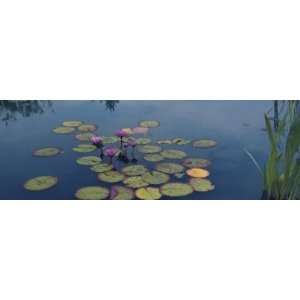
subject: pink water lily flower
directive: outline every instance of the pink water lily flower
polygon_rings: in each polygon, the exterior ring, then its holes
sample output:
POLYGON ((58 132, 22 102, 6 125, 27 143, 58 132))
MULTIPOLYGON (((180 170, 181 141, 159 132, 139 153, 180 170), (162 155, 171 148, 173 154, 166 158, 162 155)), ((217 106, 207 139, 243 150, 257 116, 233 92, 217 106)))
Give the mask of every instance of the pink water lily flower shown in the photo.
POLYGON ((100 145, 101 144, 103 140, 102 137, 98 136, 94 136, 90 139, 92 143, 92 144, 96 145, 100 145))
POLYGON ((127 137, 129 135, 128 132, 122 129, 121 129, 117 131, 116 131, 115 135, 120 138, 127 137))
POLYGON ((114 157, 118 152, 119 154, 119 150, 117 148, 109 147, 111 148, 107 148, 104 150, 104 154, 109 157, 111 158, 114 157))

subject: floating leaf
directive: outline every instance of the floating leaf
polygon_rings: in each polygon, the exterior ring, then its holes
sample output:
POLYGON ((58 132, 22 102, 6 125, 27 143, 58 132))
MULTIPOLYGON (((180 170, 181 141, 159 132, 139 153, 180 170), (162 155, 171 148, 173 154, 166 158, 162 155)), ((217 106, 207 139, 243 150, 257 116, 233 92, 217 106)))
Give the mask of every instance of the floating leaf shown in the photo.
POLYGON ((170 180, 170 176, 164 173, 157 171, 151 171, 142 175, 142 180, 146 182, 153 185, 157 185, 165 183, 169 181, 170 180))
POLYGON ((54 129, 53 128, 53 132, 57 134, 69 134, 75 131, 75 128, 69 127, 58 127, 54 129))
POLYGON ((84 200, 100 200, 107 199, 109 195, 109 191, 107 188, 96 186, 87 186, 89 187, 85 187, 78 190, 75 195, 77 199, 84 200))
POLYGON ((102 137, 103 139, 103 144, 111 144, 115 143, 119 141, 119 138, 115 136, 107 136, 109 137, 105 136, 107 137, 102 137))
POLYGON ((192 140, 188 140, 183 138, 176 138, 172 140, 173 145, 174 144, 181 145, 185 145, 190 143, 191 141, 192 140))
POLYGON ((98 164, 97 164, 91 167, 91 170, 95 172, 100 173, 109 171, 113 169, 113 165, 111 164, 104 163, 100 163, 98 164))
POLYGON ((68 127, 78 127, 82 125, 82 122, 80 121, 65 121, 64 123, 63 121, 63 126, 68 127))
POLYGON ((160 144, 172 144, 172 141, 167 139, 163 140, 158 140, 157 143, 160 144))
POLYGON ((112 186, 111 190, 110 199, 113 200, 131 200, 134 198, 134 194, 133 190, 127 187, 121 186, 112 186))
POLYGON ((53 147, 48 147, 46 148, 38 149, 33 152, 33 154, 34 156, 45 157, 55 156, 64 152, 61 149, 53 147))
POLYGON ((172 159, 181 159, 187 156, 185 152, 178 150, 165 150, 161 152, 160 155, 165 158, 172 159))
POLYGON ((208 139, 201 139, 197 140, 193 142, 193 146, 197 148, 209 148, 213 147, 217 145, 216 141, 208 139))
POLYGON ((145 155, 144 158, 147 161, 154 162, 158 162, 164 160, 164 158, 159 154, 147 154, 149 155, 145 155))
POLYGON ((189 184, 181 183, 168 183, 162 186, 161 186, 160 190, 162 194, 171 197, 181 197, 186 196, 192 193, 193 193, 193 189, 189 184))
POLYGON ((185 167, 190 168, 205 168, 209 166, 211 164, 209 160, 200 158, 186 158, 182 163, 185 167))
POLYGON ((32 178, 25 182, 24 187, 26 189, 30 191, 40 191, 48 189, 52 187, 57 184, 58 180, 58 178, 53 176, 40 176, 38 177, 32 178))
POLYGON ((77 137, 75 138, 81 141, 90 141, 90 139, 95 135, 91 133, 80 133, 82 134, 78 134, 74 137, 77 137))
POLYGON ((200 192, 205 192, 214 190, 215 186, 212 184, 210 180, 199 178, 194 178, 190 179, 190 184, 193 188, 195 191, 200 192))
POLYGON ((141 176, 136 176, 132 177, 129 177, 124 180, 123 181, 124 184, 131 188, 139 188, 148 186, 149 184, 144 181, 143 180, 141 176))
POLYGON ((136 176, 141 175, 147 172, 147 169, 142 165, 133 165, 125 167, 122 170, 123 173, 128 176, 136 176))
POLYGON ((165 173, 170 174, 180 173, 184 171, 184 167, 178 164, 174 163, 159 163, 158 165, 157 163, 156 169, 161 172, 165 173))
POLYGON ((159 189, 157 188, 149 187, 145 187, 147 188, 141 188, 136 191, 136 196, 138 199, 147 200, 156 200, 160 199, 162 195, 161 194, 159 189))
POLYGON ((175 176, 175 177, 179 179, 184 177, 185 175, 185 173, 177 173, 173 175, 175 176))
POLYGON ((145 145, 151 143, 151 139, 149 138, 139 138, 135 139, 136 144, 141 145, 145 145))
POLYGON ((154 145, 140 145, 142 146, 138 146, 138 148, 137 148, 139 152, 148 154, 149 153, 156 153, 161 151, 161 147, 154 145))
POLYGON ((93 124, 84 124, 78 127, 78 129, 79 131, 84 132, 92 132, 97 130, 97 126, 93 124))
POLYGON ((189 176, 197 178, 204 178, 208 177, 210 173, 206 170, 201 168, 191 168, 193 169, 188 169, 186 172, 189 176))
POLYGON ((82 153, 91 152, 95 151, 97 148, 96 146, 89 144, 82 144, 78 145, 79 146, 73 148, 73 151, 82 153))
POLYGON ((121 173, 117 171, 108 171, 104 173, 100 173, 98 174, 98 178, 101 182, 102 181, 110 183, 116 183, 122 181, 124 179, 124 175, 121 173))
POLYGON ((149 120, 145 120, 147 121, 141 121, 139 124, 140 127, 149 128, 153 128, 161 126, 159 125, 161 124, 157 121, 149 120))
POLYGON ((93 166, 99 164, 101 162, 101 158, 100 158, 96 156, 83 156, 85 157, 81 157, 76 160, 77 163, 81 165, 89 166, 93 166))

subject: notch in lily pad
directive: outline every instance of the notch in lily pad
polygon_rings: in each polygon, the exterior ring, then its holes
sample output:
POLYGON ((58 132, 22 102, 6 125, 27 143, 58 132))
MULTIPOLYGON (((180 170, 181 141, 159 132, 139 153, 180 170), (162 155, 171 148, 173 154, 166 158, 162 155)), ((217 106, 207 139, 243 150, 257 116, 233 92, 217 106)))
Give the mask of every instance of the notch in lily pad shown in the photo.
POLYGON ((159 200, 161 197, 162 196, 159 189, 158 188, 150 187, 145 187, 143 188, 139 188, 135 193, 137 198, 143 200, 159 200))
POLYGON ((33 152, 33 155, 39 157, 47 157, 56 156, 63 153, 63 150, 60 149, 55 147, 48 147, 44 148, 38 149, 33 152))
POLYGON ((182 163, 185 167, 190 168, 205 168, 209 166, 210 166, 211 162, 209 160, 200 158, 186 158, 182 163))
POLYGON ((94 172, 101 173, 109 171, 113 169, 113 165, 111 164, 104 163, 100 163, 98 164, 97 164, 91 167, 91 170, 94 172))
POLYGON ((185 145, 190 143, 191 141, 192 140, 188 140, 183 138, 175 138, 172 140, 172 144, 181 145, 185 145))
POLYGON ((126 177, 123 174, 117 171, 111 170, 113 171, 108 171, 103 173, 99 173, 98 175, 98 179, 101 181, 109 183, 116 183, 121 181, 126 177))
POLYGON ((169 181, 170 180, 170 176, 167 174, 157 171, 150 171, 142 175, 142 180, 152 185, 158 185, 163 184, 169 181))
POLYGON ((141 176, 132 176, 134 177, 129 177, 123 180, 123 182, 127 187, 134 188, 134 189, 148 186, 149 184, 143 180, 141 176))
POLYGON ((160 192, 164 195, 170 197, 182 197, 187 196, 193 193, 194 190, 193 189, 190 184, 180 183, 175 182, 173 183, 168 183, 162 186, 161 185, 160 192))
POLYGON ((123 186, 112 186, 111 188, 110 195, 110 199, 113 200, 130 200, 134 199, 134 191, 130 188, 123 186))
POLYGON ((41 191, 49 189, 56 185, 58 182, 58 178, 54 176, 40 176, 32 178, 25 182, 24 187, 26 190, 33 191, 41 191))
POLYGON ((75 194, 76 198, 80 200, 102 200, 107 199, 109 195, 109 191, 107 188, 98 186, 87 186, 89 187, 84 187, 78 190, 77 191, 75 194))
POLYGON ((76 160, 77 164, 87 166, 93 166, 99 164, 101 162, 101 158, 96 156, 85 156, 81 157, 76 160))
POLYGON ((170 149, 171 150, 165 150, 160 153, 161 156, 168 159, 181 159, 187 156, 187 154, 183 151, 178 150, 174 150, 170 149))
POLYGON ((206 192, 211 191, 215 189, 215 187, 210 180, 206 179, 198 178, 193 178, 191 179, 190 180, 190 185, 193 187, 194 191, 201 192, 206 192))

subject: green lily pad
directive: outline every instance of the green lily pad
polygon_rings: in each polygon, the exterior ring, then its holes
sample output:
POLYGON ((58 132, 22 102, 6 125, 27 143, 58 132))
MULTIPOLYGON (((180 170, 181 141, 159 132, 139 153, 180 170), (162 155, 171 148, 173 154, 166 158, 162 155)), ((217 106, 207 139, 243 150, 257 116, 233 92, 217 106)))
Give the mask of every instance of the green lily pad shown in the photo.
POLYGON ((178 150, 165 150, 161 152, 160 155, 165 158, 172 159, 181 159, 187 156, 185 152, 178 150))
POLYGON ((76 160, 77 163, 81 165, 88 166, 93 166, 99 164, 101 162, 101 158, 96 156, 83 156, 85 157, 81 157, 76 160))
POLYGON ((147 169, 142 165, 133 165, 125 167, 124 167, 121 172, 128 176, 136 176, 141 175, 147 172, 147 169))
POLYGON ((43 148, 35 150, 33 153, 34 156, 42 157, 46 157, 55 156, 64 152, 61 149, 53 147, 46 147, 48 148, 43 148))
POLYGON ((58 183, 58 178, 53 176, 41 176, 33 178, 25 182, 24 187, 26 190, 33 191, 39 191, 46 190, 54 186, 58 183))
POLYGON ((113 165, 111 164, 104 163, 100 163, 98 164, 97 164, 91 167, 91 170, 95 172, 100 173, 109 171, 113 169, 113 165))
POLYGON ((158 140, 157 143, 160 144, 172 144, 172 141, 168 139, 164 139, 166 140, 158 140))
POLYGON ((133 188, 139 188, 148 186, 149 184, 144 181, 143 180, 141 176, 132 176, 134 177, 129 177, 124 180, 123 179, 123 183, 128 187, 133 188))
POLYGON ((197 148, 208 148, 215 147, 217 145, 216 141, 208 139, 201 139, 197 140, 193 142, 193 146, 197 148))
POLYGON ((180 173, 184 171, 184 167, 179 164, 173 163, 159 163, 158 165, 157 163, 156 169, 161 172, 169 174, 173 174, 180 173))
POLYGON ((159 185, 167 182, 170 180, 170 176, 164 173, 157 171, 151 171, 142 175, 142 180, 146 182, 153 185, 159 185))
POLYGON ((78 127, 78 129, 79 131, 84 132, 92 132, 97 130, 97 126, 93 124, 84 124, 78 127))
POLYGON ((85 187, 78 190, 75 195, 77 199, 84 200, 100 200, 107 199, 109 195, 109 191, 107 188, 96 186, 87 186, 89 187, 85 187))
POLYGON ((145 145, 151 143, 151 139, 149 138, 139 138, 135 139, 136 144, 141 145, 145 145))
POLYGON ((186 158, 182 163, 185 167, 190 168, 204 168, 208 167, 211 163, 209 160, 200 158, 186 158))
POLYGON ((113 200, 131 200, 134 198, 134 194, 133 190, 127 187, 121 186, 112 186, 111 190, 111 194, 110 199, 113 200))
POLYGON ((121 173, 117 171, 108 171, 104 173, 99 173, 98 175, 98 179, 101 181, 111 183, 116 183, 122 181, 124 179, 124 175, 121 173))
POLYGON ((82 153, 91 152, 95 151, 97 148, 96 146, 89 144, 82 144, 78 145, 79 146, 73 148, 73 151, 82 153))
POLYGON ((160 126, 160 122, 151 120, 144 120, 146 121, 141 121, 139 124, 140 127, 151 128, 159 127, 160 126))
POLYGON ((142 146, 138 146, 137 148, 139 152, 148 154, 152 153, 156 153, 161 151, 161 147, 160 147, 156 145, 140 145, 142 146))
POLYGON ((196 191, 201 192, 205 192, 214 190, 215 187, 210 180, 199 178, 193 178, 191 179, 190 180, 190 184, 193 188, 196 191))
POLYGON ((145 187, 147 188, 139 188, 136 192, 136 196, 138 199, 145 200, 156 200, 160 199, 162 195, 161 194, 159 189, 157 188, 149 187, 145 187))
POLYGON ((58 128, 54 128, 53 131, 54 133, 59 134, 69 134, 75 131, 75 128, 69 127, 56 127, 58 128))
POLYGON ((81 141, 90 141, 90 139, 95 135, 91 133, 80 133, 82 134, 78 134, 74 137, 77 137, 75 138, 81 141))
POLYGON ((193 193, 193 189, 189 184, 181 183, 168 183, 162 186, 161 186, 160 190, 162 194, 167 196, 170 197, 181 197, 189 195, 193 193))
POLYGON ((159 154, 147 154, 149 155, 145 155, 144 158, 147 161, 154 162, 158 162, 164 160, 164 158, 159 154))
POLYGON ((119 141, 119 138, 115 136, 105 136, 107 137, 103 137, 103 144, 111 144, 115 143, 119 141))
POLYGON ((173 145, 174 144, 181 145, 185 145, 190 143, 191 141, 192 140, 188 140, 183 138, 176 138, 172 140, 173 145))
POLYGON ((82 125, 82 122, 80 121, 65 121, 64 123, 63 121, 63 126, 68 127, 78 127, 82 125))

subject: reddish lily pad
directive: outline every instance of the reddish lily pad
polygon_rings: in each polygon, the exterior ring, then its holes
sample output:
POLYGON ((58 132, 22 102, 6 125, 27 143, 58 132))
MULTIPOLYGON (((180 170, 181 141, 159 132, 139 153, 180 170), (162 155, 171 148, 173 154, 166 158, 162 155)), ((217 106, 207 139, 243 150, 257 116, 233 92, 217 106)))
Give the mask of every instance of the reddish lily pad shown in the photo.
POLYGON ((211 191, 215 189, 215 187, 210 180, 199 178, 194 178, 190 179, 190 184, 193 188, 195 191, 200 192, 206 192, 211 191))
POLYGON ((123 182, 127 187, 134 188, 139 188, 148 186, 149 184, 144 181, 141 176, 132 176, 134 177, 129 177, 123 180, 123 182))
POLYGON ((147 161, 154 162, 158 162, 164 160, 164 158, 159 154, 147 154, 149 155, 145 155, 144 158, 147 161))
POLYGON ((140 127, 151 128, 159 127, 160 126, 160 122, 152 120, 144 120, 146 121, 141 121, 139 124, 140 127))
POLYGON ((65 121, 64 123, 63 121, 63 126, 68 127, 78 127, 82 125, 82 122, 80 121, 65 121))
POLYGON ((90 141, 90 139, 95 135, 92 133, 80 133, 82 134, 78 134, 74 137, 77 137, 75 138, 81 141, 90 141))
POLYGON ((91 170, 98 173, 101 173, 109 171, 113 169, 113 165, 111 164, 104 163, 100 163, 98 164, 97 164, 91 167, 91 170))
POLYGON ((92 132, 97 130, 97 126, 93 124, 84 124, 78 127, 78 129, 79 131, 84 132, 92 132))
POLYGON ((169 181, 170 180, 170 176, 164 173, 157 171, 150 171, 142 175, 142 180, 146 182, 153 185, 158 185, 163 184, 169 181))
POLYGON ((99 173, 98 175, 98 179, 101 181, 111 183, 116 183, 122 181, 124 179, 124 175, 121 173, 117 171, 108 171, 104 173, 99 173))
POLYGON ((138 148, 137 148, 139 152, 148 154, 160 152, 161 151, 161 147, 160 147, 156 145, 140 145, 142 146, 138 146, 138 148))
POLYGON ((110 199, 113 200, 132 200, 134 197, 134 191, 131 189, 127 187, 121 186, 112 186, 110 195, 110 199))
POLYGON ((160 192, 164 195, 170 197, 183 197, 192 194, 194 190, 193 189, 191 186, 191 185, 183 183, 177 183, 173 182, 175 183, 168 183, 162 186, 161 185, 160 192))
POLYGON ((81 157, 76 160, 76 162, 80 165, 89 166, 93 166, 99 164, 101 162, 101 158, 100 158, 96 156, 83 156, 85 157, 81 157))
POLYGON ((69 134, 75 131, 75 128, 71 127, 56 127, 58 128, 54 128, 53 131, 54 133, 59 134, 69 134))
POLYGON ((178 150, 165 150, 161 152, 160 155, 165 158, 170 159, 181 159, 187 156, 185 152, 178 150))
POLYGON ((156 200, 160 199, 162 195, 161 194, 159 189, 157 188, 150 187, 146 187, 144 188, 139 188, 136 192, 136 196, 138 199, 145 200, 156 200))
POLYGON ((173 163, 159 163, 158 165, 157 163, 156 169, 161 172, 169 174, 173 174, 180 173, 184 171, 184 167, 179 164, 173 163))
POLYGON ((100 200, 107 199, 109 195, 109 191, 107 188, 98 186, 87 186, 89 187, 84 187, 78 190, 75 195, 77 199, 82 200, 100 200))
POLYGON ((38 176, 40 177, 35 177, 25 182, 24 187, 26 190, 33 191, 41 191, 46 190, 54 186, 58 183, 58 178, 53 176, 38 176))
POLYGON ((53 147, 46 147, 48 148, 43 148, 35 150, 33 153, 34 156, 42 157, 46 157, 55 156, 64 152, 61 149, 53 147))
POLYGON ((186 158, 182 163, 185 167, 190 168, 204 168, 208 167, 211 163, 209 160, 200 158, 186 158))
POLYGON ((92 152, 96 150, 97 148, 96 146, 89 144, 82 144, 78 145, 79 146, 73 148, 73 151, 83 153, 92 152))
POLYGON ((198 140, 197 140, 193 142, 193 146, 197 148, 208 148, 215 147, 217 144, 217 142, 213 140, 207 139, 200 139, 198 140))

